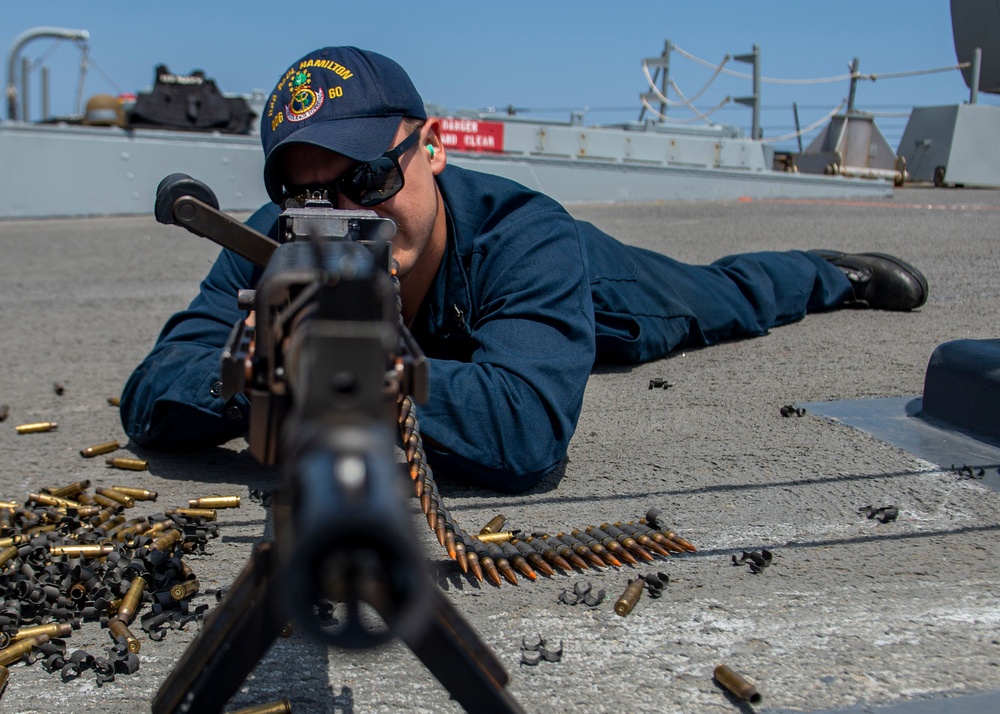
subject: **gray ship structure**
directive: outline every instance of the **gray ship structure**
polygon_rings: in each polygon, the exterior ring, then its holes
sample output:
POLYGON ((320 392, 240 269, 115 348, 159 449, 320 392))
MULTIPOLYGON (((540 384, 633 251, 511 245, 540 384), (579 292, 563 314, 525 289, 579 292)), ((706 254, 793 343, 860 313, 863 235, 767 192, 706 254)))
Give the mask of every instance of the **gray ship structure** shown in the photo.
MULTIPOLYGON (((157 93, 198 92, 201 104, 218 103, 221 96, 212 81, 199 74, 177 75, 159 66, 153 90, 115 108, 107 95, 92 96, 82 116, 27 122, 27 72, 19 84, 16 72, 24 46, 38 37, 65 38, 86 48, 88 31, 45 27, 25 31, 13 43, 7 59, 8 118, 0 123, 0 158, 6 166, 19 166, 18 173, 5 172, 0 198, 0 218, 133 214, 150 212, 156 187, 162 176, 184 171, 213 187, 225 211, 253 210, 267 200, 261 181, 263 159, 256 131, 232 132, 234 120, 215 116, 215 123, 200 117, 172 117, 178 121, 136 120, 143 104, 155 106, 157 93)), ((454 117, 436 106, 428 110, 445 118, 445 137, 452 164, 506 176, 565 203, 789 197, 794 198, 875 198, 891 195, 892 182, 882 177, 862 180, 851 176, 815 175, 774 169, 774 149, 767 144, 748 137, 737 127, 715 124, 701 127, 672 125, 657 118, 606 126, 584 126, 582 112, 565 121, 547 121, 500 114, 461 113, 454 117)), ((257 114, 265 98, 258 94, 244 98, 257 114)), ((646 61, 653 66, 670 60, 663 56, 646 61)))

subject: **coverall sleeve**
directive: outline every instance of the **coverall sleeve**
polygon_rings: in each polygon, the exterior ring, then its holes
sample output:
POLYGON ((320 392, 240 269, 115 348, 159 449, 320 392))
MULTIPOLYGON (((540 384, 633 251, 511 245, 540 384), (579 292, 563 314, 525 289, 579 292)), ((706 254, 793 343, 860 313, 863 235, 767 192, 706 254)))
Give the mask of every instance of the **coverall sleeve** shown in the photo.
MULTIPOLYGON (((177 313, 168 320, 150 353, 133 372, 123 390, 120 407, 124 431, 138 444, 147 448, 170 450, 198 449, 223 443, 245 432, 249 423, 249 400, 241 393, 226 401, 221 396, 221 353, 234 324, 247 315, 238 308, 237 297, 239 289, 252 287, 260 273, 253 264, 228 250, 223 250, 200 287, 199 293, 186 310, 177 313)), ((270 233, 278 213, 274 205, 261 208, 246 223, 261 232, 270 233)))
POLYGON ((560 210, 518 221, 506 220, 488 236, 489 250, 473 257, 472 299, 475 303, 471 331, 475 346, 470 362, 431 359, 430 364, 430 399, 417 409, 422 432, 431 444, 428 449, 435 472, 509 493, 529 489, 562 461, 579 417, 584 391, 595 357, 594 320, 586 257, 576 223, 560 210))

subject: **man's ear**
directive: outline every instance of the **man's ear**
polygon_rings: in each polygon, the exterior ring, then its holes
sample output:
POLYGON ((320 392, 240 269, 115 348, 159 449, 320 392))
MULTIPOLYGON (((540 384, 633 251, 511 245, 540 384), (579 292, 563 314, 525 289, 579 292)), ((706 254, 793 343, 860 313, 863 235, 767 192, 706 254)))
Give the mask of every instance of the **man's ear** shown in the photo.
POLYGON ((425 122, 421 130, 420 149, 430 164, 432 172, 436 175, 443 170, 447 162, 445 148, 441 140, 441 120, 437 117, 429 117, 425 122))

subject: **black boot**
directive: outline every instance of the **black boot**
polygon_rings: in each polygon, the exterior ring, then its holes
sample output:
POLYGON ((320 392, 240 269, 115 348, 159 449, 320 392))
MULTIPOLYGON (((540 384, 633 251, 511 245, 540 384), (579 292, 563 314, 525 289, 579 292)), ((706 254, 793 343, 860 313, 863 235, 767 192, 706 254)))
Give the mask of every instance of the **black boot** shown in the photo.
POLYGON ((920 271, 896 257, 880 253, 863 253, 851 254, 825 250, 811 251, 840 268, 849 279, 853 289, 853 298, 848 301, 848 305, 883 310, 906 311, 920 307, 926 302, 929 292, 927 280, 920 271))

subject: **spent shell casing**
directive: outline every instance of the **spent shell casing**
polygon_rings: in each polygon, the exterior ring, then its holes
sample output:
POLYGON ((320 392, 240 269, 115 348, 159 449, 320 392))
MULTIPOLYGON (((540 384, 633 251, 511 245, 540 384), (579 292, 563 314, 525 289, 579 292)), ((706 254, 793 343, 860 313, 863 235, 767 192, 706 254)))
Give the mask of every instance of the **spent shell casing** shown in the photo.
POLYGON ((151 543, 149 547, 154 550, 166 551, 182 540, 182 534, 180 530, 173 528, 164 532, 151 543))
POLYGON ((714 671, 714 676, 717 682, 736 697, 741 700, 756 704, 760 703, 762 699, 761 695, 756 690, 754 685, 726 665, 718 665, 714 671))
POLYGON ((69 623, 52 623, 48 624, 24 627, 20 628, 10 635, 11 641, 16 641, 45 634, 51 638, 61 638, 69 636, 72 631, 72 625, 69 623))
POLYGON ((64 508, 80 508, 83 504, 73 500, 62 498, 48 494, 36 493, 28 493, 28 500, 40 505, 64 508))
POLYGON ((57 429, 58 425, 56 422, 38 422, 19 425, 15 427, 17 433, 20 434, 39 433, 51 431, 57 429))
POLYGON ((202 518, 208 521, 213 521, 217 520, 217 510, 208 508, 172 508, 165 511, 166 516, 178 515, 183 517, 195 519, 202 518))
POLYGON ((614 608, 616 613, 621 616, 626 616, 631 612, 641 596, 645 586, 645 581, 640 578, 631 581, 623 594, 616 602, 614 608))
POLYGON ((149 466, 146 460, 132 458, 118 457, 110 457, 106 459, 106 464, 110 467, 124 470, 143 471, 148 470, 149 466))
POLYGON ((22 534, 16 534, 11 536, 0 538, 0 548, 6 548, 11 546, 20 545, 29 542, 30 538, 22 534))
POLYGON ((80 452, 83 457, 89 458, 112 452, 121 448, 120 443, 116 440, 110 441, 83 448, 80 452))
POLYGON ((180 601, 197 593, 199 589, 200 585, 198 580, 193 579, 181 582, 176 584, 171 587, 170 592, 171 598, 176 601, 180 601))
POLYGON ((491 519, 486 525, 481 528, 480 532, 480 536, 490 534, 497 533, 502 530, 507 521, 506 517, 502 514, 498 514, 491 519))
POLYGON ((12 509, 21 506, 21 504, 15 501, 0 501, 0 509, 12 509))
POLYGON ((113 639, 117 642, 125 644, 130 652, 136 654, 140 653, 141 645, 139 641, 130 630, 125 622, 118 618, 112 618, 108 623, 108 628, 113 639))
POLYGON ((63 555, 71 557, 86 557, 93 558, 104 557, 115 551, 115 546, 108 544, 86 544, 84 545, 53 545, 48 548, 49 554, 54 556, 63 555))
POLYGON ((9 677, 9 671, 6 666, 0 665, 0 697, 1 699, 9 677))
POLYGON ((106 508, 112 508, 118 510, 125 508, 123 504, 102 494, 95 493, 92 497, 94 499, 95 503, 106 508))
POLYGON ((488 534, 481 533, 476 536, 472 536, 484 543, 490 543, 509 542, 515 538, 516 538, 519 532, 511 531, 498 531, 500 532, 486 533, 488 534))
POLYGON ((218 509, 231 508, 240 508, 240 496, 209 496, 189 500, 189 507, 194 508, 218 509))
POLYGON ((277 701, 265 703, 232 711, 231 714, 291 714, 292 710, 290 701, 286 699, 282 699, 277 701))
POLYGON ((36 647, 41 646, 49 642, 50 636, 42 634, 26 638, 10 645, 6 648, 0 651, 0 665, 7 666, 16 663, 27 653, 36 647))
POLYGON ((118 485, 114 485, 110 487, 119 492, 131 496, 134 500, 155 501, 158 496, 158 492, 142 488, 118 485))
POLYGON ((112 488, 99 487, 95 489, 95 493, 118 502, 127 508, 132 508, 135 504, 135 499, 112 488))
POLYGON ((49 495, 62 498, 76 499, 77 496, 90 487, 91 483, 90 479, 86 479, 59 487, 44 488, 40 491, 49 495))
POLYGON ((143 594, 147 586, 146 580, 141 576, 137 576, 131 582, 128 590, 122 599, 117 611, 117 618, 126 624, 130 623, 136 612, 141 602, 143 594))
POLYGON ((19 548, 13 545, 0 550, 0 568, 18 555, 19 548))
POLYGON ((108 404, 114 406, 120 406, 120 397, 113 396, 107 398, 108 404))

